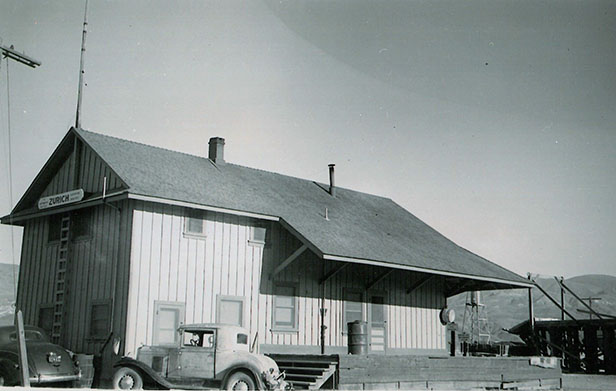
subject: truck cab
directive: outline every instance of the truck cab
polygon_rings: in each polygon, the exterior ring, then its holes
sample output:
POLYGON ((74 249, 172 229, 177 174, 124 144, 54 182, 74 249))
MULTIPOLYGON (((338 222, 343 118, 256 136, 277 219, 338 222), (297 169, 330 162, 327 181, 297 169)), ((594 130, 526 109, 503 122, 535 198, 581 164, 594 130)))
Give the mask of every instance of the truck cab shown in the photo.
POLYGON ((160 388, 202 388, 207 387, 234 390, 271 390, 275 389, 282 390, 290 388, 275 362, 271 358, 250 352, 248 332, 241 327, 221 324, 184 324, 176 331, 179 333, 178 344, 170 346, 143 346, 138 349, 136 359, 125 357, 115 365, 116 370, 113 381, 114 389, 160 388))

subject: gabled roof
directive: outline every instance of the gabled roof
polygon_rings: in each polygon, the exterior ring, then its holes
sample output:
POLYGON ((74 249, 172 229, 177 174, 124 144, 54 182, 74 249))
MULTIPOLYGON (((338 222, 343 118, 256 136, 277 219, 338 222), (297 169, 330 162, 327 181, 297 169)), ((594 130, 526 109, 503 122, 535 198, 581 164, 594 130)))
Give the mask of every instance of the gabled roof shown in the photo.
POLYGON ((455 244, 390 199, 337 187, 336 198, 328 194, 326 185, 306 180, 228 163, 216 164, 209 159, 146 145, 78 129, 70 129, 100 156, 126 184, 131 195, 144 196, 277 217, 308 243, 315 252, 324 259, 353 261, 454 276, 460 275, 512 286, 528 286, 528 280, 455 244), (329 219, 324 218, 327 207, 329 219))

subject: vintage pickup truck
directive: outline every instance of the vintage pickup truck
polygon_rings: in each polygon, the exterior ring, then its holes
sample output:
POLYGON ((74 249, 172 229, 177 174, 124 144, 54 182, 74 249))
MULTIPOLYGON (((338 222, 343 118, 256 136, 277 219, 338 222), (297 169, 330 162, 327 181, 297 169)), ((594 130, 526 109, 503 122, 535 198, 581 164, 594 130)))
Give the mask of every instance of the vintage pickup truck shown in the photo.
POLYGON ((170 389, 174 388, 193 389, 213 388, 231 390, 287 390, 292 388, 284 379, 284 373, 280 373, 278 366, 271 358, 250 352, 248 333, 245 329, 237 326, 220 324, 190 324, 181 326, 178 330, 179 336, 178 343, 172 346, 143 346, 138 349, 136 359, 124 357, 113 366, 116 368, 112 385, 117 389, 138 389, 143 388, 170 389))

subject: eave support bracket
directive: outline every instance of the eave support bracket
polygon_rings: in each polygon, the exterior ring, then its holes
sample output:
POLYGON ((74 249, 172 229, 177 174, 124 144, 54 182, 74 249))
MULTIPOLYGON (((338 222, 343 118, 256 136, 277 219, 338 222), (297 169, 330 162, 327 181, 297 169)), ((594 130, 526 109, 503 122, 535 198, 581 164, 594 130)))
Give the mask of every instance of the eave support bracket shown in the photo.
POLYGON ((436 276, 432 275, 425 275, 418 280, 412 285, 407 289, 406 293, 409 294, 420 288, 430 280, 436 276))
POLYGON ((294 252, 286 259, 279 265, 276 267, 271 275, 271 279, 272 278, 278 274, 287 267, 293 262, 307 249, 307 245, 304 244, 294 252))

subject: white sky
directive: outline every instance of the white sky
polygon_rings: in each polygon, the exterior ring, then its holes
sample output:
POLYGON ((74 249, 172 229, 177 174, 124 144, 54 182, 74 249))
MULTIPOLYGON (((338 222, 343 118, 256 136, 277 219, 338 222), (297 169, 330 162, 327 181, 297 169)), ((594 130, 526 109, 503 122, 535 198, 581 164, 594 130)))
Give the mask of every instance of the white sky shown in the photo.
MULTIPOLYGON (((389 197, 460 245, 514 271, 570 276, 595 273, 616 274, 616 208, 614 204, 616 156, 616 2, 612 1, 269 1, 140 1, 90 0, 82 126, 92 131, 203 156, 210 136, 226 138, 226 161, 327 183, 327 163, 336 163, 338 185, 389 197)), ((44 63, 34 70, 14 62, 9 63, 12 149, 13 205, 18 200, 74 121, 84 1, 0 1, 0 39, 44 63)), ((0 128, 2 144, 0 164, 0 215, 10 212, 7 158, 8 145, 6 60, 0 64, 0 128)), ((11 262, 10 228, 0 228, 0 262, 11 262)), ((17 263, 21 230, 15 230, 17 263)))

